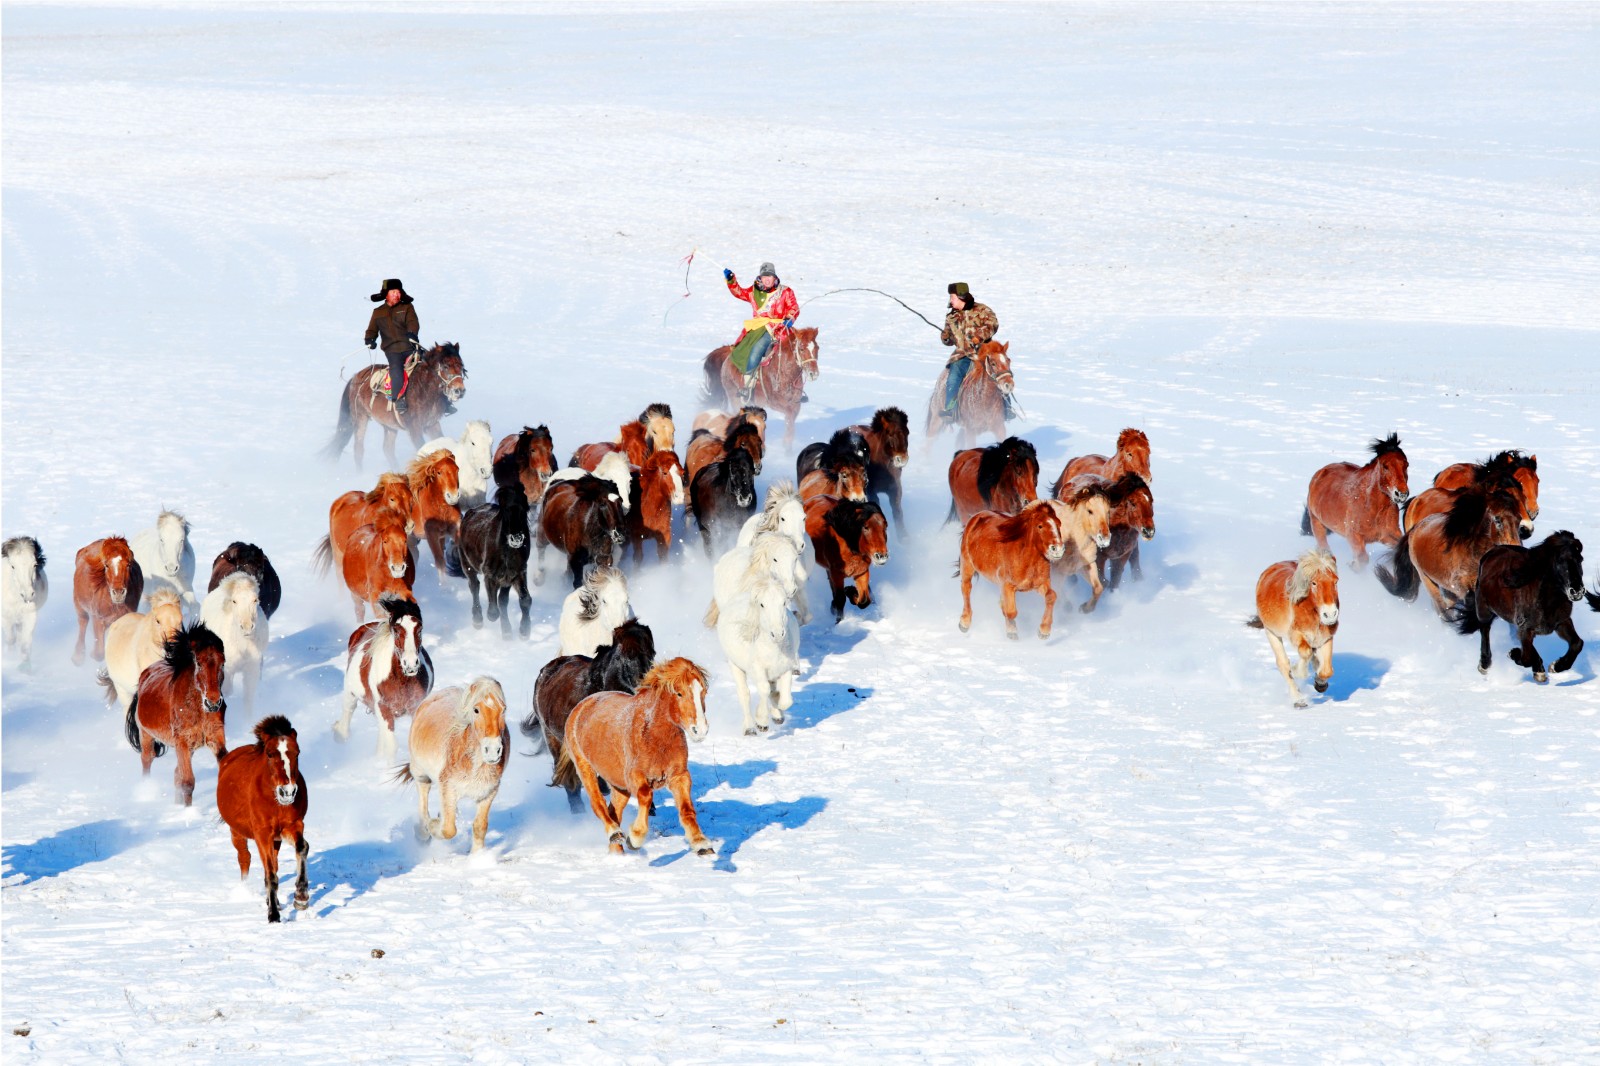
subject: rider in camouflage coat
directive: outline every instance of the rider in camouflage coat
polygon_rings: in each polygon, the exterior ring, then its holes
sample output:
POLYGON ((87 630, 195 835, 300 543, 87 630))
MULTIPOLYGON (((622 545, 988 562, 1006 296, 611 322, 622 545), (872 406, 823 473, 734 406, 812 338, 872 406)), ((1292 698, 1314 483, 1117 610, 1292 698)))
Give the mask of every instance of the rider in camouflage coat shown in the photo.
POLYGON ((948 360, 944 412, 948 418, 954 414, 961 385, 973 364, 973 359, 982 345, 992 340, 998 329, 997 317, 990 307, 977 302, 964 281, 949 284, 950 308, 946 315, 941 340, 944 345, 956 347, 956 353, 948 360))

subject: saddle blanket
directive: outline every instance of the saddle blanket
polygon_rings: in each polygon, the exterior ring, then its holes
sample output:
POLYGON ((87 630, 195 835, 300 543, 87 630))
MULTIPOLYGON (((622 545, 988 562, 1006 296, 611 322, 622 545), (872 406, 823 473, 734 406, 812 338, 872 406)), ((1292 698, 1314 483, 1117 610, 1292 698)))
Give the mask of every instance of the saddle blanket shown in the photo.
MULTIPOLYGON (((391 375, 387 366, 381 366, 372 368, 369 380, 369 386, 374 393, 388 394, 391 386, 391 375)), ((407 358, 404 365, 402 383, 399 395, 404 396, 409 383, 409 379, 414 368, 420 361, 421 357, 420 353, 414 353, 407 358)))

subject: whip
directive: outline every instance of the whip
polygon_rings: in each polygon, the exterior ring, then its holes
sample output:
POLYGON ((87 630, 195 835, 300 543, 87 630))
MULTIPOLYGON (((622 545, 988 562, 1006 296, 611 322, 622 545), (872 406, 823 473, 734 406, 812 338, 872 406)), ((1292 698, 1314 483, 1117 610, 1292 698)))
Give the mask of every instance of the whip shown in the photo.
POLYGON ((864 291, 886 296, 915 315, 936 330, 943 329, 939 325, 935 324, 902 300, 884 291, 871 288, 859 287, 848 287, 828 291, 809 298, 800 305, 802 307, 816 299, 843 292, 864 291))

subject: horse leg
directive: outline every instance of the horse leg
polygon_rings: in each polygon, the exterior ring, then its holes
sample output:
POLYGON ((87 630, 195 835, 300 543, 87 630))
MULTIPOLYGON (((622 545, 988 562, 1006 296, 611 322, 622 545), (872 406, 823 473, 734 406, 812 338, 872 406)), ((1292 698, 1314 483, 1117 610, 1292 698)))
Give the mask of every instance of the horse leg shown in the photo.
MULTIPOLYGON (((511 639, 513 635, 509 612, 509 602, 512 589, 510 583, 497 588, 497 603, 501 621, 502 635, 504 639, 511 639)), ((521 600, 519 594, 519 605, 521 600)))
POLYGON ((425 842, 435 835, 437 828, 437 821, 431 817, 429 806, 429 798, 431 790, 431 783, 428 779, 417 778, 419 805, 419 814, 418 837, 425 842))
POLYGON ((341 715, 332 726, 334 736, 339 743, 343 743, 347 741, 350 729, 350 725, 357 702, 357 696, 350 686, 347 673, 347 681, 342 696, 342 708, 341 715))
POLYGON ((772 721, 771 705, 772 701, 772 681, 767 675, 761 663, 761 653, 756 650, 751 676, 756 692, 756 720, 759 731, 764 733, 769 731, 772 721))
POLYGON ((1291 667, 1281 638, 1269 628, 1265 633, 1273 652, 1277 666, 1289 689, 1290 696, 1294 706, 1302 708, 1308 706, 1308 702, 1301 694, 1291 675, 1291 667))
POLYGON ((545 571, 544 558, 546 549, 550 542, 545 535, 542 522, 540 522, 535 533, 536 567, 533 578, 534 586, 542 586, 545 578, 545 571))
POLYGON ((963 608, 958 625, 962 633, 969 631, 972 620, 971 594, 974 569, 967 554, 963 551, 960 563, 960 576, 963 601, 963 608))
POLYGON ((71 659, 74 665, 81 665, 85 657, 85 639, 88 622, 88 614, 82 607, 76 607, 78 622, 78 631, 76 643, 71 659))
POLYGON ((458 800, 457 790, 451 778, 447 777, 439 782, 441 807, 440 827, 437 835, 446 840, 452 840, 457 833, 456 818, 458 800))
POLYGON ((479 578, 476 570, 470 567, 464 567, 465 572, 472 600, 472 619, 474 628, 482 628, 483 622, 483 611, 479 599, 479 578))
POLYGON ((527 584, 526 569, 524 568, 518 572, 517 583, 518 600, 521 616, 519 631, 521 637, 525 639, 529 637, 531 632, 531 626, 530 613, 532 601, 532 597, 527 584))
POLYGON ((297 866, 297 873, 293 903, 296 910, 305 910, 310 906, 307 870, 309 851, 309 844, 301 830, 295 834, 295 851, 297 866))
POLYGON ((1301 681, 1305 680, 1309 672, 1309 665, 1312 655, 1312 649, 1303 636, 1297 636, 1296 650, 1298 658, 1293 667, 1293 675, 1295 679, 1301 681))
POLYGON ((1422 584, 1429 594, 1432 600, 1437 614, 1441 617, 1446 617, 1448 610, 1448 605, 1441 587, 1419 568, 1417 572, 1422 584))
POLYGON ((843 574, 831 568, 829 572, 829 580, 832 591, 830 609, 836 624, 842 620, 847 596, 845 589, 843 574))
POLYGON ((1486 608, 1481 598, 1475 601, 1476 611, 1478 618, 1480 633, 1480 652, 1478 668, 1480 674, 1487 674, 1492 661, 1490 633, 1495 618, 1492 612, 1487 620, 1482 617, 1486 608))
POLYGON ((784 669, 779 674, 775 682, 776 706, 774 713, 774 719, 780 723, 786 720, 786 713, 793 705, 793 698, 792 691, 795 672, 791 669, 784 669))
POLYGON ((497 788, 478 802, 475 813, 472 831, 472 842, 468 854, 481 850, 485 845, 485 841, 492 802, 497 794, 497 788))
POLYGON ((902 508, 902 487, 898 477, 891 474, 886 491, 890 501, 891 509, 895 524, 897 539, 902 542, 906 542, 905 521, 902 508))
POLYGON ((154 737, 140 725, 140 753, 142 768, 142 776, 149 777, 154 755, 154 737))
POLYGON ((1043 594, 1045 602, 1045 607, 1038 634, 1041 639, 1046 639, 1050 635, 1053 625, 1053 614, 1058 596, 1047 574, 1043 594))
POLYGON ((101 616, 96 616, 93 623, 94 637, 94 646, 91 654, 96 661, 103 661, 105 654, 105 634, 110 621, 101 616))
POLYGON ((1369 563, 1370 559, 1367 549, 1367 541, 1359 534, 1355 534, 1351 543, 1353 550, 1352 569, 1358 572, 1363 571, 1369 563))
POLYGON ((236 850, 242 881, 247 879, 251 862, 248 846, 248 838, 236 829, 231 829, 232 843, 236 850))
POLYGON ((349 405, 352 422, 352 444, 353 454, 358 470, 362 468, 364 460, 364 440, 370 415, 365 401, 357 394, 351 401, 349 405))
POLYGON ((279 881, 277 869, 281 840, 268 832, 256 837, 257 847, 261 855, 267 900, 268 923, 277 923, 281 921, 281 916, 278 898, 279 881))
POLYGON ((1098 570, 1099 556, 1097 552, 1095 564, 1085 568, 1085 574, 1091 586, 1092 592, 1090 599, 1080 606, 1081 613, 1088 614, 1093 612, 1104 590, 1104 586, 1098 570))
POLYGON ((384 432, 383 449, 391 470, 398 466, 395 448, 397 437, 396 431, 386 425, 382 427, 384 432))
POLYGON ((378 731, 377 754, 379 762, 386 765, 392 763, 397 749, 396 734, 393 718, 380 706, 378 716, 378 731))
POLYGON ((1325 693, 1329 686, 1329 681, 1333 673, 1332 652, 1332 641, 1331 637, 1315 650, 1317 666, 1313 686, 1318 693, 1325 693))
MULTIPOLYGON (((611 790, 610 801, 610 810, 616 823, 620 827, 622 818, 632 793, 624 789, 619 788, 611 790)), ((639 806, 641 813, 646 809, 647 805, 641 792, 639 806)), ((630 845, 636 848, 638 845, 630 845)))
POLYGON ((873 604, 870 586, 870 567, 855 579, 855 595, 853 602, 859 609, 865 609, 873 604))
POLYGON ((653 807, 650 798, 653 790, 647 780, 642 779, 634 784, 632 791, 636 800, 637 814, 628 836, 629 846, 636 850, 642 847, 648 838, 649 830, 649 820, 653 807))
POLYGON ((799 411, 798 406, 794 409, 784 411, 785 420, 784 448, 787 453, 793 454, 796 423, 799 411))
POLYGON ((195 776, 192 764, 192 754, 188 745, 175 735, 174 746, 177 763, 175 769, 175 783, 177 794, 174 800, 186 808, 192 806, 192 800, 195 784, 195 776))
POLYGON ((590 803, 591 810, 601 821, 608 838, 609 850, 616 854, 623 854, 622 835, 620 831, 620 821, 615 815, 600 790, 600 784, 592 764, 578 752, 574 751, 572 757, 573 765, 590 803))
POLYGON ((500 617, 499 590, 495 580, 486 569, 482 576, 483 590, 487 617, 489 621, 497 621, 500 617))
POLYGON ((261 667, 261 662, 258 657, 245 661, 241 683, 244 706, 247 717, 254 718, 255 694, 260 681, 261 667))
POLYGON ((1017 616, 1016 587, 1003 579, 1001 587, 1001 609, 1005 620, 1008 639, 1017 640, 1018 636, 1016 621, 1017 616))
MULTIPOLYGON (((1520 665, 1532 670, 1535 683, 1543 684, 1549 681, 1544 662, 1534 646, 1534 630, 1530 628, 1519 628, 1518 633, 1521 643, 1520 665)), ((1518 659, 1517 653, 1513 652, 1513 658, 1518 659)))
POLYGON ((679 819, 683 826, 689 846, 695 849, 696 854, 704 856, 716 855, 713 846, 703 833, 699 824, 691 793, 692 780, 686 767, 684 770, 673 775, 669 780, 669 788, 673 796, 679 819))
POLYGON ((1554 673, 1564 672, 1571 667, 1584 646, 1584 642, 1578 635, 1570 616, 1556 627, 1555 632, 1567 642, 1567 651, 1550 666, 1550 671, 1554 673))
POLYGON ((1329 529, 1327 525, 1319 519, 1316 513, 1310 511, 1308 501, 1306 508, 1309 524, 1318 549, 1324 551, 1329 550, 1327 537, 1329 529))
POLYGON ((745 735, 754 735, 756 731, 756 725, 751 713, 750 696, 748 689, 748 674, 730 659, 729 665, 732 672, 736 692, 738 696, 743 714, 743 730, 745 735))
POLYGON ((1128 565, 1131 566, 1132 573, 1134 580, 1142 580, 1142 572, 1140 564, 1140 547, 1136 540, 1133 545, 1132 550, 1127 560, 1128 565))
POLYGON ((359 627, 364 621, 366 601, 360 594, 353 592, 351 594, 356 617, 356 622, 359 627))

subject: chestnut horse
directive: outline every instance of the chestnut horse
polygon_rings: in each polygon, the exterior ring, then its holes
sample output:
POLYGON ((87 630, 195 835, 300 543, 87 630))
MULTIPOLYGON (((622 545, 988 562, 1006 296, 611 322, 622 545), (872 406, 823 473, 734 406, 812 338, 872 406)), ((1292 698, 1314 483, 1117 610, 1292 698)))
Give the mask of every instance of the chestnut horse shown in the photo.
POLYGON ((262 719, 255 727, 256 744, 234 749, 219 759, 216 801, 219 814, 230 830, 243 881, 248 877, 250 866, 249 842, 254 841, 262 862, 269 923, 280 922, 278 863, 280 847, 285 837, 292 839, 297 867, 293 908, 305 911, 310 905, 307 871, 309 848, 303 829, 308 806, 308 789, 298 765, 299 751, 296 732, 286 717, 275 715, 262 719))
POLYGON ((1390 567, 1378 566, 1375 572, 1389 593, 1410 601, 1415 599, 1419 584, 1427 589, 1439 614, 1443 617, 1451 603, 1462 599, 1475 587, 1481 558, 1493 545, 1518 544, 1519 502, 1508 492, 1467 489, 1456 498, 1448 512, 1427 517, 1402 535, 1389 560, 1390 567))
POLYGON ((952 495, 952 505, 945 522, 958 521, 964 524, 979 511, 990 510, 1005 514, 1016 514, 1038 498, 1039 463, 1033 444, 1018 437, 1011 437, 991 446, 958 451, 951 458, 948 479, 952 495))
POLYGON ((1074 478, 1083 474, 1096 474, 1113 483, 1128 473, 1138 474, 1148 486, 1153 480, 1150 470, 1150 445, 1145 432, 1134 428, 1125 428, 1119 433, 1114 454, 1110 458, 1096 453, 1069 459, 1052 489, 1052 495, 1059 497, 1060 489, 1074 478))
POLYGON ((1593 611, 1600 611, 1600 591, 1588 591, 1583 584, 1582 544, 1571 532, 1562 530, 1552 534, 1530 549, 1515 545, 1494 546, 1481 557, 1477 584, 1453 611, 1452 618, 1461 634, 1481 633, 1479 671, 1486 674, 1491 663, 1490 630, 1497 616, 1515 628, 1520 645, 1509 652, 1512 662, 1532 671, 1535 683, 1548 683, 1548 673, 1569 670, 1584 646, 1572 622, 1573 605, 1585 601, 1593 611), (1536 636, 1551 633, 1561 636, 1568 643, 1565 653, 1550 666, 1548 671, 1533 642, 1536 636))
POLYGON ((1460 488, 1445 489, 1430 487, 1410 498, 1401 513, 1402 530, 1409 530, 1430 515, 1447 513, 1461 495, 1471 492, 1490 494, 1502 493, 1515 503, 1519 539, 1524 540, 1531 536, 1534 526, 1533 520, 1525 503, 1521 484, 1509 474, 1500 474, 1476 484, 1460 488))
POLYGON ((391 473, 381 474, 373 489, 365 493, 353 489, 335 498, 329 509, 329 532, 326 543, 332 568, 343 571, 344 544, 356 530, 363 526, 372 524, 380 513, 388 512, 403 519, 407 535, 415 533, 414 516, 416 505, 410 482, 405 475, 391 473))
POLYGON ((798 494, 802 502, 824 495, 860 502, 867 502, 866 491, 867 475, 865 466, 842 466, 836 471, 814 470, 807 473, 801 478, 798 494))
POLYGON ((675 450, 675 429, 669 404, 657 403, 648 406, 635 421, 621 425, 616 438, 611 442, 604 442, 581 445, 573 454, 568 464, 592 472, 605 455, 615 452, 623 453, 631 466, 642 466, 647 458, 658 450, 675 450))
POLYGON ((1301 528, 1302 534, 1315 536, 1318 549, 1328 550, 1327 534, 1330 530, 1345 538, 1354 550, 1354 567, 1359 570, 1368 562, 1367 544, 1375 543, 1393 547, 1401 538, 1399 516, 1408 499, 1408 462, 1396 433, 1392 433, 1386 438, 1373 440, 1369 446, 1374 458, 1363 466, 1342 462, 1325 465, 1310 480, 1301 528))
POLYGON ((458 463, 453 453, 444 450, 414 458, 407 468, 406 475, 413 501, 411 516, 412 537, 407 543, 414 548, 420 541, 426 541, 430 549, 440 585, 444 585, 446 575, 443 554, 444 539, 456 535, 460 519, 460 476, 458 463))
POLYGON ((846 601, 863 610, 871 605, 870 567, 885 565, 889 559, 887 520, 876 504, 845 500, 823 495, 805 501, 806 532, 811 539, 816 562, 826 570, 832 596, 830 608, 836 623, 842 620, 846 601), (846 579, 854 583, 850 588, 845 585, 846 579))
POLYGON ((177 762, 175 769, 176 801, 191 807, 195 781, 191 753, 209 747, 219 760, 227 753, 224 716, 226 708, 222 692, 225 655, 222 640, 202 623, 195 623, 171 637, 164 646, 162 659, 146 668, 125 714, 125 732, 130 745, 140 753, 143 775, 148 777, 152 762, 170 746, 175 749, 177 762))
POLYGON ((752 422, 740 421, 736 419, 726 435, 720 437, 706 430, 695 431, 685 452, 685 470, 690 482, 699 470, 710 463, 722 458, 735 449, 744 449, 750 456, 755 474, 761 474, 764 455, 764 439, 760 427, 752 422))
MULTIPOLYGON (((784 448, 792 450, 796 423, 801 405, 805 400, 804 384, 817 380, 820 372, 817 328, 794 327, 781 341, 776 341, 758 369, 752 395, 752 403, 780 412, 785 418, 784 448)), ((743 385, 743 377, 730 361, 731 346, 722 346, 710 352, 703 362, 703 398, 706 403, 722 405, 731 411, 743 385)))
POLYGON ((396 749, 395 726, 398 719, 414 712, 433 687, 434 673, 431 658, 423 645, 423 622, 420 608, 414 601, 385 595, 378 604, 385 617, 357 626, 348 639, 341 716, 333 725, 334 736, 341 744, 348 739, 351 719, 358 702, 379 718, 378 758, 386 764, 392 761, 396 749))
POLYGON ((866 491, 869 499, 876 503, 881 495, 887 495, 894 520, 897 538, 904 541, 906 536, 901 500, 902 492, 902 472, 909 459, 909 427, 907 414, 896 406, 877 410, 869 425, 856 425, 847 428, 860 434, 868 444, 869 456, 866 491))
POLYGON ((77 642, 72 657, 74 665, 84 662, 86 629, 92 621, 94 634, 93 658, 98 661, 104 659, 104 640, 107 627, 118 618, 135 611, 143 595, 144 577, 128 542, 123 537, 113 536, 91 542, 76 553, 73 587, 74 604, 78 620, 77 642))
MULTIPOLYGON (((351 594, 358 624, 364 621, 366 606, 371 604, 377 614, 380 598, 387 594, 414 600, 412 591, 415 575, 415 562, 408 548, 405 520, 389 511, 381 511, 375 517, 374 522, 357 528, 345 542, 340 574, 351 594)), ((332 566, 330 541, 325 537, 315 553, 314 564, 324 576, 332 566)))
POLYGON ((523 735, 541 739, 550 752, 556 770, 549 785, 565 789, 572 811, 580 810, 581 783, 569 762, 563 767, 561 757, 566 725, 572 709, 587 696, 606 690, 633 694, 655 661, 655 646, 650 628, 633 618, 614 628, 610 644, 598 648, 593 656, 569 655, 555 657, 542 668, 535 683, 530 714, 519 724, 523 735))
POLYGON ((632 543, 635 567, 642 564, 645 539, 655 541, 659 562, 668 559, 672 541, 673 507, 685 505, 687 499, 683 464, 672 449, 663 449, 653 453, 642 467, 632 469, 630 504, 627 516, 628 536, 632 543))
POLYGON ((1100 574, 1099 553, 1110 546, 1110 511, 1144 483, 1138 475, 1129 473, 1114 485, 1098 475, 1085 474, 1073 479, 1061 488, 1061 493, 1054 501, 1066 547, 1060 560, 1053 565, 1053 572, 1064 578, 1075 573, 1085 576, 1091 587, 1091 598, 1080 606, 1081 613, 1092 613, 1104 589, 1100 574))
MULTIPOLYGON (((983 432, 990 432, 996 441, 1003 439, 1005 424, 1005 398, 1014 391, 1014 377, 1009 357, 1009 343, 990 341, 980 347, 958 393, 954 421, 960 428, 957 447, 971 448, 983 432)), ((944 415, 944 400, 949 369, 948 365, 938 378, 928 404, 926 431, 930 451, 935 439, 951 421, 944 415)))
POLYGON ((215 590, 230 573, 243 570, 256 579, 259 591, 259 603, 264 613, 269 619, 281 605, 282 591, 281 581, 266 554, 254 544, 235 541, 215 558, 207 592, 215 590))
POLYGON ((552 544, 567 556, 569 574, 574 590, 582 585, 584 568, 591 563, 602 566, 614 566, 616 554, 626 541, 627 523, 623 500, 612 482, 588 475, 579 478, 554 482, 548 488, 540 508, 536 533, 537 563, 534 578, 535 585, 542 585, 545 571, 544 556, 546 548, 552 544))
POLYGON ((1433 486, 1442 489, 1462 488, 1477 484, 1485 484, 1501 474, 1509 474, 1516 479, 1522 491, 1522 498, 1530 519, 1529 535, 1531 535, 1531 521, 1536 521, 1539 515, 1537 457, 1532 455, 1523 455, 1520 450, 1510 449, 1499 452, 1483 463, 1457 463, 1443 469, 1434 477, 1433 486))
POLYGON ((396 466, 395 441, 398 432, 404 430, 418 447, 431 438, 442 435, 441 419, 449 408, 465 395, 467 374, 456 343, 440 343, 422 355, 411 374, 403 394, 409 409, 403 414, 395 411, 386 391, 375 391, 372 382, 387 373, 387 365, 371 365, 355 372, 342 391, 337 428, 321 454, 332 462, 337 460, 347 442, 353 441, 355 462, 360 468, 364 457, 364 440, 368 422, 375 421, 384 431, 383 449, 391 467, 396 466))
POLYGON ((1309 703, 1299 690, 1295 680, 1306 678, 1310 661, 1315 654, 1317 666, 1313 688, 1319 693, 1326 692, 1332 672, 1332 640, 1338 627, 1339 607, 1336 560, 1330 551, 1318 550, 1303 553, 1298 560, 1273 563, 1261 573, 1256 589, 1257 613, 1246 622, 1249 627, 1264 630, 1294 706, 1305 708, 1309 703), (1285 645, 1295 649, 1299 658, 1292 671, 1285 645))
POLYGON ((674 658, 651 669, 640 682, 636 693, 602 692, 587 697, 574 707, 566 723, 564 743, 556 765, 556 778, 573 771, 584 786, 594 813, 603 823, 611 853, 622 854, 624 843, 637 850, 646 842, 655 789, 669 787, 689 845, 699 855, 713 855, 715 850, 700 828, 692 799, 686 736, 698 742, 710 732, 704 705, 709 682, 703 670, 686 658, 674 658), (639 812, 628 834, 621 830, 621 816, 630 798, 635 800, 639 812), (601 782, 609 786, 609 802, 602 792, 601 782))
POLYGON ((1102 584, 1113 590, 1118 589, 1125 567, 1131 567, 1134 579, 1141 580, 1139 540, 1153 540, 1156 530, 1153 509, 1153 493, 1141 478, 1139 483, 1118 502, 1113 503, 1110 515, 1110 545, 1097 554, 1097 570, 1102 584), (1107 579, 1107 562, 1110 566, 1109 583, 1107 579))
POLYGON ((1045 609, 1038 633, 1041 640, 1049 636, 1053 622, 1053 611, 1057 596, 1051 584, 1051 564, 1062 557, 1065 548, 1060 506, 1056 501, 1034 501, 1013 516, 991 511, 980 511, 967 521, 962 533, 959 564, 955 575, 960 577, 964 607, 958 624, 961 632, 969 631, 972 620, 971 592, 974 575, 980 575, 999 585, 1008 638, 1018 640, 1016 593, 1038 591, 1044 595, 1045 609))
POLYGON ((510 747, 504 691, 497 680, 480 676, 465 688, 451 687, 430 695, 415 712, 409 736, 409 760, 394 775, 395 781, 417 783, 419 796, 419 837, 425 840, 437 836, 450 841, 456 834, 457 805, 462 799, 476 804, 470 852, 477 852, 484 846, 490 809, 500 785, 510 747), (432 818, 429 808, 430 788, 439 785, 441 818, 432 818))
POLYGON ((559 467, 554 458, 554 448, 550 432, 545 425, 526 427, 517 434, 510 435, 501 440, 495 449, 492 462, 492 476, 496 486, 519 483, 529 501, 539 501, 549 478, 559 467))

